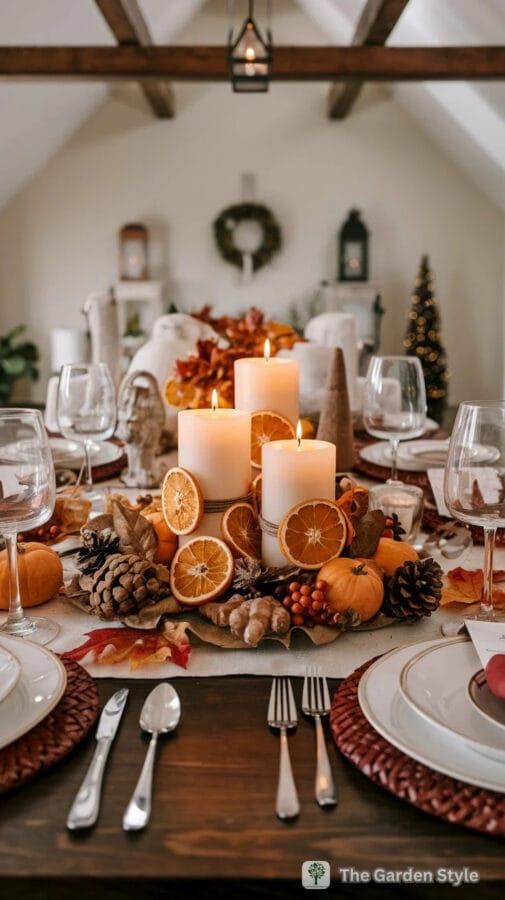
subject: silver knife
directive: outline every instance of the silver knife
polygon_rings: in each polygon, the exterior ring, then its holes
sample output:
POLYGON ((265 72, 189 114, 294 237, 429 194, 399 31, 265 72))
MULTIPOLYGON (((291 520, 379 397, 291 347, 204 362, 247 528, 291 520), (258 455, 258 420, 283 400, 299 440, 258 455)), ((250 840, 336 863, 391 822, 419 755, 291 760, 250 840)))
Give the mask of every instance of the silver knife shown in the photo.
POLYGON ((75 830, 89 827, 95 823, 98 817, 102 781, 108 754, 117 730, 126 702, 129 692, 127 688, 122 688, 113 695, 107 702, 102 711, 96 735, 97 746, 87 772, 74 801, 68 815, 66 825, 68 829, 75 830))

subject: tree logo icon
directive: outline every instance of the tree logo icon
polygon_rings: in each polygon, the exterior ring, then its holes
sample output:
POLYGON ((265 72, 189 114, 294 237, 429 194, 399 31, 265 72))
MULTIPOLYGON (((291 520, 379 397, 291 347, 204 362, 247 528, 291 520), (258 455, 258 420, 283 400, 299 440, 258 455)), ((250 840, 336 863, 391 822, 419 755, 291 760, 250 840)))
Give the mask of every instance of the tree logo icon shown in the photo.
POLYGON ((330 885, 330 864, 326 861, 320 861, 310 860, 304 862, 302 866, 302 886, 307 889, 327 889, 330 885))

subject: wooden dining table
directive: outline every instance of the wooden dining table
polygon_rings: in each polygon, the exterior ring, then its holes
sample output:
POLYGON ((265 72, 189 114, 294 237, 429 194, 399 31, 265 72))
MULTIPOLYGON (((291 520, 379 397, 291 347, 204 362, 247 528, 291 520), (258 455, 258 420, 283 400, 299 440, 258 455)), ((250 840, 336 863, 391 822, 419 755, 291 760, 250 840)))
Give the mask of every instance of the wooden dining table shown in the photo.
MULTIPOLYGON (((268 728, 266 718, 271 679, 257 676, 172 679, 181 699, 182 715, 177 731, 159 740, 151 821, 143 832, 122 832, 122 816, 141 768, 147 744, 138 724, 142 703, 153 686, 153 680, 131 680, 127 707, 109 757, 98 824, 88 831, 69 833, 65 825, 67 813, 94 751, 94 728, 80 747, 46 774, 3 798, 0 807, 0 896, 36 900, 61 898, 228 897, 280 897, 307 896, 300 880, 303 861, 324 860, 331 865, 331 887, 327 895, 356 896, 392 897, 392 885, 381 883, 381 871, 410 870, 435 872, 440 868, 477 872, 481 882, 464 884, 455 896, 502 897, 505 880, 505 857, 503 839, 481 835, 425 814, 373 784, 339 754, 327 729, 331 763, 341 798, 337 807, 321 809, 314 800, 315 739, 313 722, 301 716, 297 728, 289 737, 293 767, 301 804, 300 817, 290 822, 278 820, 275 811, 280 736, 268 728), (349 883, 363 872, 379 873, 377 883, 349 883)), ((394 892, 408 891, 408 897, 454 896, 449 885, 406 884, 394 892)), ((98 680, 101 706, 119 686, 117 679, 98 680)), ((298 709, 301 701, 302 679, 292 679, 298 709)), ((333 693, 338 682, 329 683, 333 693)))

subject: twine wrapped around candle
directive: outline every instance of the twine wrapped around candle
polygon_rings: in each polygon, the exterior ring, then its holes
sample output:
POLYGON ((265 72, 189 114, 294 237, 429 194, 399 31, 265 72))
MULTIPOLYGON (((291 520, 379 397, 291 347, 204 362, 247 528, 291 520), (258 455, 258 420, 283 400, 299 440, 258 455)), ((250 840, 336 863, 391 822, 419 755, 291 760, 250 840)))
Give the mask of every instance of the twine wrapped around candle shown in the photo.
POLYGON ((253 495, 250 493, 239 497, 219 500, 204 500, 204 513, 223 513, 231 506, 237 503, 250 503, 253 495))
POLYGON ((261 530, 264 534, 268 534, 277 538, 278 532, 278 526, 265 519, 261 516, 259 516, 259 522, 261 530))

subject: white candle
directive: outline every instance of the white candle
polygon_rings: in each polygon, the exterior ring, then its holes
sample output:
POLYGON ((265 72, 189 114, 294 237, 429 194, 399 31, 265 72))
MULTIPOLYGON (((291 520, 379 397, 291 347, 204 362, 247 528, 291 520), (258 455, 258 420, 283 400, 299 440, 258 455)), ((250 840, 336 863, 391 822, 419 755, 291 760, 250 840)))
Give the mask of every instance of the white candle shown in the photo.
MULTIPOLYGON (((192 473, 199 483, 205 500, 230 500, 246 496, 250 487, 250 413, 232 409, 218 409, 216 404, 210 409, 185 410, 178 413, 178 464, 192 473)), ((205 513, 199 528, 188 537, 206 534, 221 537, 220 522, 222 513, 205 513)))
POLYGON ((234 366, 235 388, 235 408, 248 411, 272 410, 284 416, 295 426, 299 416, 299 362, 294 359, 269 358, 269 340, 265 344, 265 357, 243 358, 236 360, 234 366))
MULTIPOLYGON (((334 444, 324 441, 295 439, 265 443, 262 449, 262 518, 276 527, 291 507, 305 500, 318 498, 334 500, 335 495, 336 448, 334 444)), ((276 536, 263 532, 262 539, 262 558, 265 565, 272 566, 286 566, 287 561, 282 552, 276 536)))

